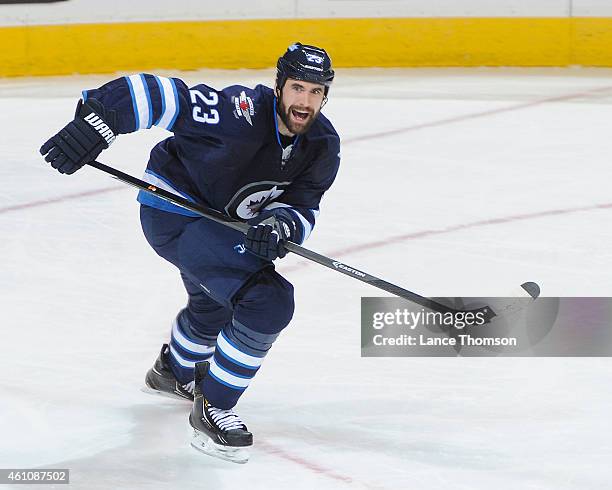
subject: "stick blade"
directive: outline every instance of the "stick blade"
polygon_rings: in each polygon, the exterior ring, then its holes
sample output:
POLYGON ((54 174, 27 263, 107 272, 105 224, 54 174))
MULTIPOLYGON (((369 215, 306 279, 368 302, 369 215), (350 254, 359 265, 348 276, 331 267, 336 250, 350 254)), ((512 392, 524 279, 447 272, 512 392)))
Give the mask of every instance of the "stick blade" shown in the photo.
POLYGON ((528 293, 531 298, 535 300, 539 297, 541 291, 539 286, 537 283, 529 281, 522 284, 521 285, 524 291, 528 293))

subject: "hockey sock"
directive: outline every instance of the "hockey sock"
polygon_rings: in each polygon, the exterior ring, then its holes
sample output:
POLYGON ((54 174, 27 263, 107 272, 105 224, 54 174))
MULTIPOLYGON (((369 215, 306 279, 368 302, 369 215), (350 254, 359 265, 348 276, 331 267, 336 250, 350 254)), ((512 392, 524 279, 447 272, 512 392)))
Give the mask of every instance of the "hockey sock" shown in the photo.
POLYGON ((232 323, 222 330, 217 339, 217 344, 214 354, 210 360, 210 368, 208 374, 202 382, 202 390, 205 396, 213 406, 223 409, 229 409, 234 406, 257 372, 272 344, 279 334, 269 334, 257 332, 243 325, 234 319, 232 323))
POLYGON ((181 385, 193 381, 194 377, 194 373, 195 363, 210 359, 215 349, 215 340, 209 339, 203 339, 194 332, 187 318, 186 310, 181 310, 173 322, 172 326, 171 339, 169 344, 170 354, 170 365, 173 373, 181 385))

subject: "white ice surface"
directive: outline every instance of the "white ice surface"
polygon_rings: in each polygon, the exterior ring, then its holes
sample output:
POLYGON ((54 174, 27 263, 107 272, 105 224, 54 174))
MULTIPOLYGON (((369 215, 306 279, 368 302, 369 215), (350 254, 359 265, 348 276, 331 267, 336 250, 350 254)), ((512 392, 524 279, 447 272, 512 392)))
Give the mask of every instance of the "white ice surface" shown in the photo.
MULTIPOLYGON (((185 300, 177 272, 154 254, 141 235, 135 192, 89 167, 70 177, 57 174, 36 153, 42 142, 70 119, 81 89, 100 86, 109 76, 0 80, 0 228, 2 343, 0 358, 0 468, 70 467, 73 488, 96 489, 340 489, 517 490, 610 489, 612 365, 608 358, 360 358, 360 296, 385 296, 384 292, 290 256, 277 266, 295 284, 297 311, 237 408, 257 439, 248 465, 240 466, 211 459, 190 448, 186 403, 140 393, 143 377, 169 333, 170 321, 185 300)), ((307 246, 427 296, 503 296, 524 280, 538 280, 546 296, 611 296, 612 246, 612 71, 603 70, 439 70, 340 70, 326 112, 344 139, 341 172, 322 204, 320 220, 307 246)), ((140 177, 152 145, 166 135, 159 129, 119 138, 99 159, 140 177)), ((274 73, 268 71, 178 73, 189 82, 207 81, 211 85, 269 83, 274 73)))

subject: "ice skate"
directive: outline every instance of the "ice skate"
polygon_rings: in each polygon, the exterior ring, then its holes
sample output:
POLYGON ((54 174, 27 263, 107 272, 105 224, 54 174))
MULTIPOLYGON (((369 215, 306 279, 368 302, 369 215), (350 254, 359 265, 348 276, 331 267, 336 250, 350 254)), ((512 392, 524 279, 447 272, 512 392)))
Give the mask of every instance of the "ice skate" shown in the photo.
POLYGON ((169 349, 168 344, 163 344, 159 355, 153 367, 147 373, 145 379, 145 387, 143 387, 143 392, 158 394, 180 399, 193 400, 194 381, 187 384, 180 384, 171 370, 168 358, 169 356, 169 349))
POLYGON ((191 444, 194 448, 207 454, 221 459, 236 463, 246 463, 250 457, 247 448, 253 445, 253 437, 239 417, 231 410, 224 410, 211 406, 201 391, 201 381, 208 372, 209 364, 207 361, 196 364, 195 379, 194 404, 189 419, 190 424, 193 429, 193 438, 191 444))

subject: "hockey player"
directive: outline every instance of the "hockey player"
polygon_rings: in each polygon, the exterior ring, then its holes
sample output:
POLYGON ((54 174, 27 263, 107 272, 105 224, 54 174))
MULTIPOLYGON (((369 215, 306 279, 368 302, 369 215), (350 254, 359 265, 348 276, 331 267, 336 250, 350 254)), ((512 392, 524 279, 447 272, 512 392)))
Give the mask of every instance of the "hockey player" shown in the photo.
POLYGON ((252 445, 253 437, 233 408, 257 372, 274 341, 291 320, 294 310, 292 285, 274 270, 273 260, 286 256, 285 240, 302 244, 314 227, 322 195, 332 185, 339 166, 339 138, 331 123, 319 111, 325 105, 334 74, 328 54, 321 48, 295 43, 278 59, 275 89, 260 85, 252 89, 235 85, 219 91, 202 83, 190 88, 180 79, 141 74, 116 79, 97 89, 84 91, 74 119, 41 147, 45 160, 61 173, 71 174, 94 159, 120 135, 157 125, 174 134, 154 146, 143 178, 151 184, 251 224, 247 236, 142 191, 138 195, 142 228, 151 248, 179 269, 189 299, 173 321, 169 343, 163 345, 159 356, 144 380, 150 390, 194 401, 189 420, 195 435, 192 445, 205 452, 236 462, 246 462, 243 448, 252 445))

